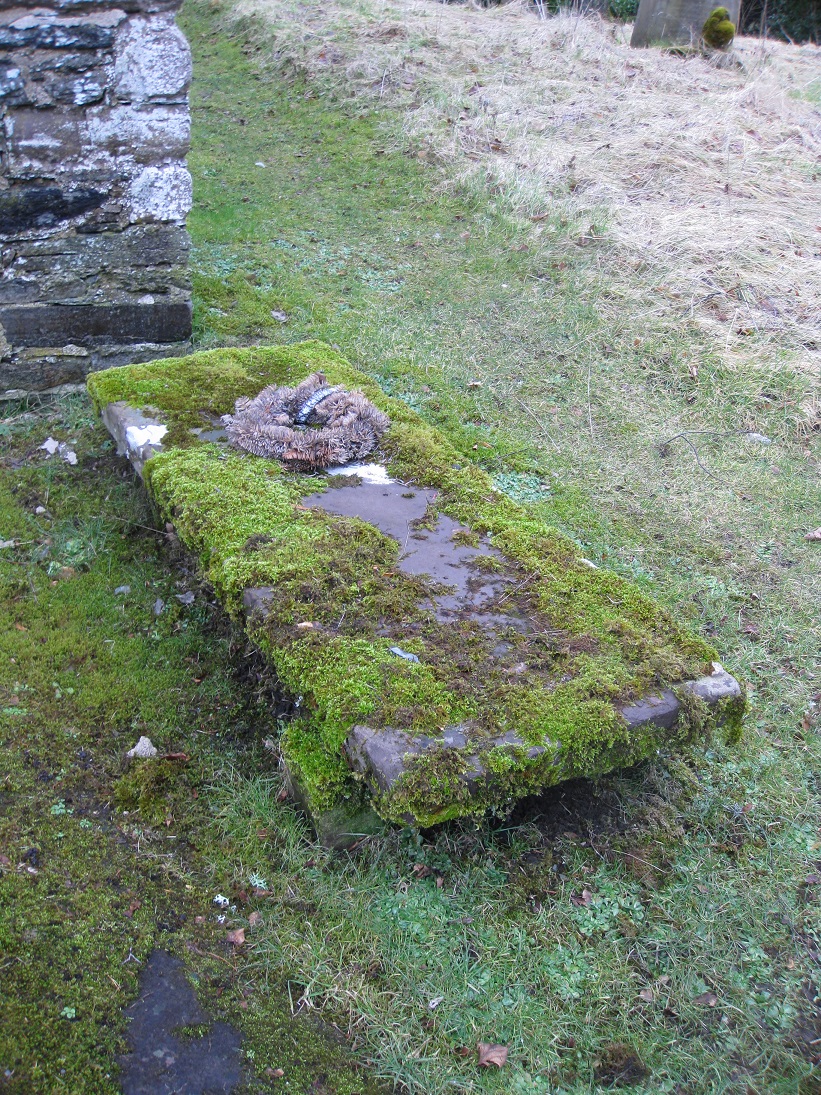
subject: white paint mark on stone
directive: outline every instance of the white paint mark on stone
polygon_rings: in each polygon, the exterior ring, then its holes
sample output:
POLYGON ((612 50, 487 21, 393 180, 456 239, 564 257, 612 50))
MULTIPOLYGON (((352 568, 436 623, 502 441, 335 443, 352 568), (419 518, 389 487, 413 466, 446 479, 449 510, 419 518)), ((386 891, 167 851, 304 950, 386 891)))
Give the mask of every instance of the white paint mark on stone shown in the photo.
POLYGON ((129 449, 138 450, 147 444, 159 446, 163 437, 167 432, 167 426, 159 424, 150 424, 143 427, 133 426, 128 426, 126 430, 126 442, 129 449))

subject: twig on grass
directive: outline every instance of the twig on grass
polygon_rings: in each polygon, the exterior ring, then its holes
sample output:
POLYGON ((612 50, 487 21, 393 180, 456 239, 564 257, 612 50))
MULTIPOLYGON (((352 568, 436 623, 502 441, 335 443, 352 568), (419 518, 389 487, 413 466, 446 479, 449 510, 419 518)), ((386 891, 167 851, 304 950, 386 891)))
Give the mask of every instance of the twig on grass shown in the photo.
POLYGON ((548 431, 546 426, 539 419, 527 404, 523 402, 520 398, 516 397, 516 400, 525 411, 531 416, 547 438, 554 446, 560 452, 560 447, 548 431))
POLYGON ((717 437, 723 437, 741 435, 745 435, 751 431, 743 430, 722 431, 704 430, 697 430, 695 431, 683 431, 662 442, 658 442, 656 446, 663 457, 674 440, 683 439, 693 453, 700 469, 711 478, 735 493, 735 489, 732 484, 722 478, 709 469, 702 461, 698 450, 689 435, 709 435, 717 437))

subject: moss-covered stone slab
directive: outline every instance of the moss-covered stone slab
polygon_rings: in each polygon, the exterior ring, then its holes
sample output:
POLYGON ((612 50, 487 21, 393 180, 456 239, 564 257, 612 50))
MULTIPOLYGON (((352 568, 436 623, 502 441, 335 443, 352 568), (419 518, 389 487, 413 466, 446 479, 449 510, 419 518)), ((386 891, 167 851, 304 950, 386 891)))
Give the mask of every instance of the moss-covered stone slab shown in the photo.
POLYGON ((717 652, 629 582, 589 563, 566 537, 496 491, 491 480, 404 404, 391 399, 329 347, 315 342, 286 347, 220 350, 100 372, 89 379, 89 389, 110 430, 141 476, 164 521, 172 522, 182 543, 195 554, 226 608, 270 661, 299 712, 283 732, 282 749, 291 785, 328 843, 339 843, 371 830, 379 818, 425 825, 503 805, 571 777, 594 776, 720 731, 731 740, 739 731, 745 702, 741 687, 717 662, 717 652), (372 463, 311 476, 286 472, 279 464, 227 446, 220 421, 240 396, 255 396, 266 384, 295 384, 318 369, 334 384, 360 389, 392 419, 372 463))

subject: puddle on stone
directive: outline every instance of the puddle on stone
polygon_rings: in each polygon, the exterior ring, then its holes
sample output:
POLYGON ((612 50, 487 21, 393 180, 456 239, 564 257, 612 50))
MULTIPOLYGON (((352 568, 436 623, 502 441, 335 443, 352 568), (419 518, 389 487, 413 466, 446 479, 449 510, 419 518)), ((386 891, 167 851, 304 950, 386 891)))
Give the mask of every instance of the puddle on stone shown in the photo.
POLYGON ((241 1034, 227 1023, 217 1022, 201 1008, 194 991, 185 975, 183 963, 166 952, 155 950, 149 957, 141 974, 139 998, 125 1010, 129 1021, 125 1037, 132 1052, 120 1057, 122 1095, 231 1095, 246 1080, 241 1067, 241 1034), (179 1028, 200 1027, 207 1028, 198 1037, 187 1037, 179 1028))
POLYGON ((509 574, 483 569, 476 561, 482 557, 502 560, 503 556, 482 537, 476 545, 460 543, 454 534, 470 534, 469 528, 441 513, 434 529, 417 527, 429 508, 436 506, 437 491, 407 485, 389 478, 381 465, 352 465, 332 470, 335 476, 358 478, 330 485, 326 492, 307 496, 302 504, 332 514, 359 518, 372 524, 400 544, 399 568, 407 574, 427 577, 450 590, 433 596, 431 606, 440 622, 449 622, 467 617, 489 630, 513 627, 522 632, 532 631, 531 623, 510 605, 500 609, 499 601, 510 592, 513 581, 509 574))

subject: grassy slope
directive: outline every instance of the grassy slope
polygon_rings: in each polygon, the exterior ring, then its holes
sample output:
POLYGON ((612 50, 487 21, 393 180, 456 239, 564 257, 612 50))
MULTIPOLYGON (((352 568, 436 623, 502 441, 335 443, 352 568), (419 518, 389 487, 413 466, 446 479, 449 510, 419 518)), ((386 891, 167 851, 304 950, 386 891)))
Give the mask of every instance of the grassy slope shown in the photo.
MULTIPOLYGON (((604 330, 596 312, 596 252, 568 247, 556 222, 556 254, 535 247, 528 226, 506 218, 488 202, 435 195, 439 171, 397 151, 398 118, 362 99, 341 100, 321 83, 268 75, 256 64, 270 55, 263 36, 233 37, 192 4, 184 21, 197 49, 194 152, 197 327, 200 345, 321 336, 454 437, 463 449, 519 493, 550 485, 540 511, 583 543, 590 556, 636 578, 714 639, 755 691, 742 758, 710 754, 692 767, 651 769, 614 785, 616 833, 583 812, 572 824, 593 831, 595 848, 561 835, 544 858, 526 856, 544 837, 537 808, 507 835, 445 833, 419 848, 418 857, 443 873, 442 890, 429 878, 408 885, 388 845, 377 842, 342 873, 350 885, 340 899, 338 877, 297 876, 300 898, 319 906, 320 920, 286 919, 261 947, 270 966, 299 965, 310 999, 357 1025, 385 1074, 423 1090, 547 1091, 547 1076, 566 1090, 588 1091, 619 1054, 606 1046, 632 1043, 651 1071, 651 1091, 794 1091, 809 1068, 796 1031, 816 1021, 801 987, 810 972, 815 910, 806 881, 816 849, 818 744, 815 731, 818 563, 800 533, 817 522, 819 495, 816 457, 789 426, 788 407, 806 395, 805 382, 782 367, 729 369, 702 334, 657 325, 651 310, 604 330), (514 1064, 499 1074, 479 1073, 452 1051, 477 1039, 509 1041, 514 1064), (684 429, 720 431, 694 439, 715 477, 703 473, 681 440, 664 450, 654 444, 684 429), (747 428, 775 439, 765 448, 730 432, 747 428), (709 989, 719 998, 714 1009, 696 1002, 709 989), (571 903, 587 883, 591 907, 571 903), (654 985, 652 1004, 637 994, 654 985), (479 926, 465 923, 480 908, 479 926)), ((236 825, 247 807, 235 802, 236 825)))
POLYGON ((289 976, 291 999, 323 1010, 382 1074, 421 1091, 582 1092, 608 1088, 622 1070, 650 1091, 814 1093, 810 1070, 821 1029, 810 986, 819 942, 814 863, 818 856, 817 625, 817 559, 799 533, 819 521, 817 466, 785 426, 800 383, 787 373, 728 372, 703 344, 697 382, 682 361, 693 337, 658 330, 643 316, 640 336, 599 329, 588 252, 521 252, 529 229, 497 216, 488 204, 434 198, 435 169, 390 152, 392 118, 260 72, 235 38, 194 4, 182 19, 196 49, 194 173, 198 335, 201 345, 322 336, 452 435, 511 492, 530 500, 551 492, 539 511, 585 544, 585 553, 633 577, 708 634, 755 690, 744 749, 730 759, 717 751, 685 763, 664 760, 594 789, 578 784, 478 830, 450 826, 426 841, 402 831, 366 843, 353 858, 331 859, 306 838, 259 746, 267 720, 230 673, 230 652, 201 593, 190 617, 175 606, 176 586, 129 479, 120 479, 101 431, 67 413, 15 422, 4 452, 1 538, 24 541, 13 554, 3 549, 2 699, 3 796, 0 828, 3 970, 1 1083, 13 1091, 110 1091, 123 1002, 134 992, 133 961, 156 943, 184 953, 210 1000, 245 1027, 259 1068, 283 1066, 292 1090, 359 1090, 361 1086, 265 989, 289 976), (135 812, 120 757, 140 732, 194 757, 177 782, 135 812), (236 925, 257 905, 264 912, 247 957, 228 954, 209 902, 214 891, 247 890, 251 871, 263 876, 271 894, 240 907, 236 925), (764 449, 733 436, 698 441, 702 456, 733 491, 703 476, 680 441, 663 457, 652 443, 683 428, 730 429, 753 425, 776 440, 764 449), (35 449, 48 434, 78 440, 79 468, 51 463, 35 449), (466 1049, 480 1039, 510 1044, 506 1069, 480 1071, 466 1049), (135 591, 120 609, 112 591, 125 583, 135 591), (155 620, 151 608, 157 596, 175 607, 155 620), (118 786, 129 816, 110 810, 118 786), (38 876, 22 856, 39 847, 38 876))

